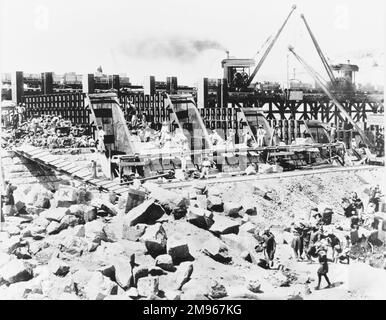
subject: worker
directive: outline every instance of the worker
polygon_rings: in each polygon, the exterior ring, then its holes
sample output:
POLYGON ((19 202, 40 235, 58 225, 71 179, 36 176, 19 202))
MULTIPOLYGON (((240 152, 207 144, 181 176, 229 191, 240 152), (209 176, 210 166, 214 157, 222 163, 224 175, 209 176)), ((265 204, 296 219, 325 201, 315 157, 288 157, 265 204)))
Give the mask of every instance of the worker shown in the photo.
POLYGON ((275 238, 269 227, 264 229, 262 237, 264 242, 263 243, 264 254, 269 268, 273 268, 273 261, 276 249, 276 243, 275 238))
POLYGON ((250 130, 246 130, 243 135, 244 137, 244 143, 246 146, 247 147, 252 147, 253 138, 252 137, 249 131, 250 130))
POLYGON ((201 165, 201 172, 200 179, 207 178, 208 178, 209 174, 209 170, 211 166, 212 163, 211 162, 207 156, 205 156, 201 165))
POLYGON ((344 261, 347 261, 347 264, 350 264, 350 259, 351 243, 350 236, 346 235, 345 238, 345 244, 341 253, 338 255, 337 260, 338 261, 341 263, 344 261))
POLYGON ((312 262, 312 257, 316 258, 317 256, 317 251, 320 246, 320 241, 322 240, 323 236, 323 227, 321 226, 312 226, 310 231, 309 244, 306 253, 307 259, 308 257, 309 262, 312 262))
POLYGON ((309 221, 312 226, 316 226, 320 224, 321 224, 321 220, 322 216, 319 212, 318 208, 315 207, 310 210, 310 214, 309 221))
POLYGON ((279 145, 281 141, 280 134, 280 127, 279 125, 275 125, 274 129, 272 133, 271 145, 273 146, 277 146, 279 145))
POLYGON ((209 136, 211 142, 213 146, 221 144, 223 141, 223 140, 220 135, 219 135, 215 129, 214 128, 211 132, 211 134, 209 136))
POLYGON ((264 143, 264 138, 266 134, 266 130, 264 129, 262 125, 259 125, 257 132, 257 143, 258 147, 263 147, 264 143))
POLYGON ((332 260, 337 262, 337 258, 342 252, 341 242, 337 236, 331 232, 330 231, 327 235, 327 240, 329 244, 332 249, 332 260))
POLYGON ((332 216, 334 212, 333 211, 331 208, 326 207, 323 212, 322 215, 322 221, 323 225, 330 225, 332 221, 332 216))
POLYGON ((150 127, 150 123, 146 123, 144 130, 144 140, 145 142, 149 142, 151 137, 151 131, 152 131, 150 127))
POLYGON ((98 140, 97 150, 102 153, 106 151, 104 142, 105 132, 102 127, 103 126, 98 126, 97 138, 98 140))
POLYGON ((355 210, 357 214, 362 214, 364 210, 364 206, 362 201, 358 196, 356 192, 352 192, 351 195, 350 201, 352 205, 354 210, 355 210))
POLYGON ((232 128, 230 129, 229 130, 226 142, 228 147, 234 148, 235 144, 234 138, 235 136, 235 130, 232 128))
POLYGON ((15 212, 15 208, 14 206, 15 204, 13 192, 17 187, 12 185, 9 181, 10 180, 5 180, 4 183, 4 189, 2 199, 3 197, 4 204, 2 210, 2 214, 13 215, 15 212))
POLYGON ((374 204, 374 210, 375 212, 379 211, 379 206, 381 199, 380 199, 382 196, 379 185, 375 185, 377 186, 370 188, 369 204, 374 204))
POLYGON ((294 236, 291 243, 291 246, 294 252, 295 258, 298 261, 302 260, 303 248, 303 239, 302 235, 303 235, 302 225, 299 223, 293 223, 292 230, 292 232, 294 236))
POLYGON ((329 269, 328 266, 328 262, 327 255, 326 251, 322 250, 321 249, 318 253, 319 257, 319 263, 320 265, 317 272, 318 280, 318 284, 315 288, 315 290, 319 290, 320 288, 321 280, 322 276, 324 277, 328 284, 327 288, 328 288, 332 287, 331 283, 327 275, 329 269))
POLYGON ((330 132, 331 142, 335 142, 337 137, 337 130, 334 123, 331 123, 330 128, 330 132))

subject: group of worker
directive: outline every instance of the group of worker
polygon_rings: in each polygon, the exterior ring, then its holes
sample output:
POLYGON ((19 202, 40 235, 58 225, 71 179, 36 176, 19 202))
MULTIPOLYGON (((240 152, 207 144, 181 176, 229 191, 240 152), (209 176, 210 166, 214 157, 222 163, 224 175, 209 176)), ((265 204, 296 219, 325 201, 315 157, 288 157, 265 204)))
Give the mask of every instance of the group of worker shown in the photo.
MULTIPOLYGON (((343 198, 342 205, 345 217, 350 218, 350 234, 346 234, 343 239, 339 237, 333 232, 332 221, 333 210, 327 207, 320 213, 317 207, 310 210, 308 221, 304 219, 292 224, 291 229, 293 236, 291 244, 296 261, 307 261, 313 264, 313 259, 317 259, 319 266, 317 272, 318 282, 315 289, 319 291, 322 278, 326 280, 328 288, 332 286, 331 282, 327 275, 329 270, 328 262, 330 261, 350 264, 350 254, 352 246, 363 240, 370 241, 363 234, 361 240, 353 237, 360 226, 371 228, 374 220, 374 212, 378 211, 381 197, 383 196, 378 185, 370 189, 368 210, 367 217, 364 213, 364 205, 362 201, 358 196, 356 192, 352 192, 349 198, 343 198), (332 253, 331 260, 327 255, 329 248, 332 253)), ((262 233, 255 233, 255 238, 260 242, 256 247, 257 252, 263 251, 265 259, 264 261, 266 268, 272 268, 276 249, 276 244, 275 237, 270 227, 264 229, 262 233)))

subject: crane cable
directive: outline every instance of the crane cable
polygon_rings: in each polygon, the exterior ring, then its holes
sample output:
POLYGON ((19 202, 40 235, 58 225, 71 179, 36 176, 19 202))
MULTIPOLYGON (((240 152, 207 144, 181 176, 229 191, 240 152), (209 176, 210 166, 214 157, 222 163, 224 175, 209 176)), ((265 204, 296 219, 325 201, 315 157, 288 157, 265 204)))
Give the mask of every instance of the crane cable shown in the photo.
POLYGON ((318 73, 310 66, 295 52, 293 47, 289 45, 288 49, 310 74, 321 87, 322 89, 325 93, 333 102, 338 108, 339 110, 354 127, 358 132, 363 140, 364 143, 371 147, 373 147, 374 146, 372 142, 367 137, 364 132, 351 117, 347 112, 344 107, 343 107, 329 90, 327 87, 321 80, 318 76, 318 73))

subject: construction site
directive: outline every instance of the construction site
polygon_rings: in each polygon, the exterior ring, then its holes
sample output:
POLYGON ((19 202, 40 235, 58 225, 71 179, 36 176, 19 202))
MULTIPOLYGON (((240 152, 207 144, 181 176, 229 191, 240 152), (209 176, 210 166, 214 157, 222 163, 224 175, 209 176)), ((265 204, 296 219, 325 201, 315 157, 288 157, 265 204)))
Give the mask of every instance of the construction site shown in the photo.
POLYGON ((87 74, 44 72, 36 74, 17 71, 1 74, 1 172, 2 180, 0 248, 0 299, 107 300, 267 300, 386 299, 386 200, 384 130, 384 88, 362 88, 355 81, 362 67, 346 60, 332 65, 319 42, 311 20, 294 4, 285 16, 277 17, 277 27, 258 52, 257 58, 238 58, 225 51, 218 78, 203 78, 194 86, 181 84, 174 75, 161 80, 152 75, 147 76, 142 84, 134 84, 127 75, 96 73, 87 74), (291 19, 298 19, 323 68, 323 76, 295 46, 289 45, 287 54, 315 81, 313 86, 289 77, 285 87, 278 82, 260 81, 260 70, 291 19))

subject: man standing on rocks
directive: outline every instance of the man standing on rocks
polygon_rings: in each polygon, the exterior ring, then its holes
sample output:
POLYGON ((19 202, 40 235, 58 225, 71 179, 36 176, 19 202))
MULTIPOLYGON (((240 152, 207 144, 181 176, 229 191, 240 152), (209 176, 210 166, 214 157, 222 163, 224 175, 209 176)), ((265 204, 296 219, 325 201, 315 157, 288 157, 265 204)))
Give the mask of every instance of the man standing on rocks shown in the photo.
POLYGON ((320 266, 317 272, 318 278, 318 284, 315 288, 315 290, 319 290, 320 288, 321 280, 322 276, 324 277, 328 284, 327 288, 328 288, 332 287, 331 283, 327 275, 329 269, 328 268, 328 261, 326 252, 323 250, 322 249, 319 253, 319 262, 320 266))
POLYGON ((273 266, 273 261, 276 249, 276 243, 275 238, 273 234, 270 230, 270 228, 265 228, 264 232, 263 233, 263 240, 264 238, 263 246, 265 258, 269 267, 272 268, 273 266))

